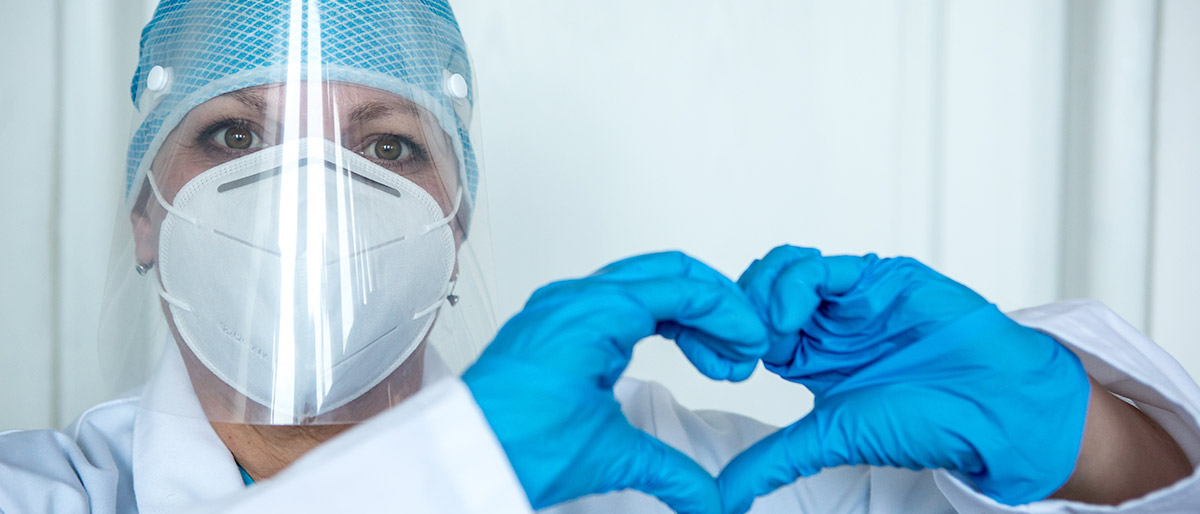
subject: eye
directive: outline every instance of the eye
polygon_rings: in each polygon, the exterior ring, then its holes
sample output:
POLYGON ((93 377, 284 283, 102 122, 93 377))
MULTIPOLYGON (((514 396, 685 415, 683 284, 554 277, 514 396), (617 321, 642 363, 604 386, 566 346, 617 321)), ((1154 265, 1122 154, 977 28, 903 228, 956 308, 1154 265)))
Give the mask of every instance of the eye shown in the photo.
POLYGON ((214 133, 212 138, 213 144, 235 150, 244 150, 257 147, 261 144, 260 139, 253 131, 247 128, 238 126, 229 126, 221 129, 214 133))
POLYGON ((395 161, 407 159, 413 154, 413 145, 401 137, 393 135, 385 135, 370 144, 363 152, 365 156, 376 159, 390 161, 395 161))

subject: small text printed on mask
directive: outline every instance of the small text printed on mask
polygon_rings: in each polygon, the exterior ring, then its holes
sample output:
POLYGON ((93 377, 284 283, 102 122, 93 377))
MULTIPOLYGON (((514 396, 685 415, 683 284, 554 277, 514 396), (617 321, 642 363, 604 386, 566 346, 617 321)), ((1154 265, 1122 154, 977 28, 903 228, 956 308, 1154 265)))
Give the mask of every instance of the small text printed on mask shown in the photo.
POLYGON ((222 332, 228 337, 241 345, 246 347, 260 358, 265 360, 270 358, 268 354, 253 344, 247 344, 243 336, 235 330, 223 323, 218 323, 219 326, 222 332))

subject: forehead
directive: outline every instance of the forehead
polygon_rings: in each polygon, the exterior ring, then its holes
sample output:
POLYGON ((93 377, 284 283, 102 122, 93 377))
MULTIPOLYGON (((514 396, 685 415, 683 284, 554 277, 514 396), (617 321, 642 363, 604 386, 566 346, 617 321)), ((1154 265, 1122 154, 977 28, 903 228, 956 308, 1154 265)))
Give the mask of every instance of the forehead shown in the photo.
POLYGON ((421 107, 401 96, 385 91, 360 85, 341 82, 312 82, 302 81, 287 85, 281 83, 256 86, 220 95, 201 104, 198 109, 206 110, 213 107, 229 107, 249 110, 266 114, 301 116, 320 111, 337 112, 338 117, 350 122, 367 121, 385 115, 407 114, 413 116, 432 116, 421 107))

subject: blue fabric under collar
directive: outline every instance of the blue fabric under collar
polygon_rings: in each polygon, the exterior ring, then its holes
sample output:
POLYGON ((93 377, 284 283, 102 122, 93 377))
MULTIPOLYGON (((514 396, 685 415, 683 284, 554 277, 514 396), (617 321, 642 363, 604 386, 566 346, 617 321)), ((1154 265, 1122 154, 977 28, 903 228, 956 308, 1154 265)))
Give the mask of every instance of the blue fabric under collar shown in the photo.
POLYGON ((243 481, 246 486, 254 485, 254 480, 240 464, 238 464, 238 468, 241 475, 243 481))

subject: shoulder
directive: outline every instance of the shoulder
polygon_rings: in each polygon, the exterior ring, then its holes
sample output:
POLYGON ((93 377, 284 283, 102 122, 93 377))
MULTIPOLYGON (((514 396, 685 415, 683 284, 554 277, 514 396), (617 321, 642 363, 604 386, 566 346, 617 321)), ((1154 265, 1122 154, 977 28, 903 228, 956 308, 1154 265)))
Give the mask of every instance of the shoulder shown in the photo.
MULTIPOLYGON (((132 442, 134 422, 137 410, 137 397, 126 397, 94 405, 82 414, 64 430, 13 430, 0 432, 0 447, 12 447, 16 445, 32 450, 44 450, 48 447, 58 448, 57 452, 68 458, 76 458, 76 451, 85 459, 112 460, 119 454, 128 455, 132 442)), ((13 452, 0 453, 5 457, 14 456, 13 452)), ((14 452, 24 454, 29 452, 14 452)))
POLYGON ((1037 328, 1044 326, 1056 326, 1065 322, 1090 323, 1109 325, 1129 325, 1107 306, 1100 301, 1089 299, 1076 299, 1056 302, 1007 312, 1007 316, 1021 324, 1037 328))
POLYGON ((131 453, 134 425, 138 408, 138 396, 128 396, 99 404, 90 408, 82 414, 64 431, 71 439, 90 458, 100 458, 106 454, 122 464, 128 464, 127 460, 131 453))
POLYGON ((131 454, 134 419, 137 407, 136 398, 125 398, 100 404, 88 410, 65 430, 23 430, 0 433, 0 475, 6 477, 0 491, 0 513, 36 512, 48 505, 55 505, 56 512, 108 512, 94 509, 96 505, 132 506, 132 488, 121 484, 131 484, 131 454))

